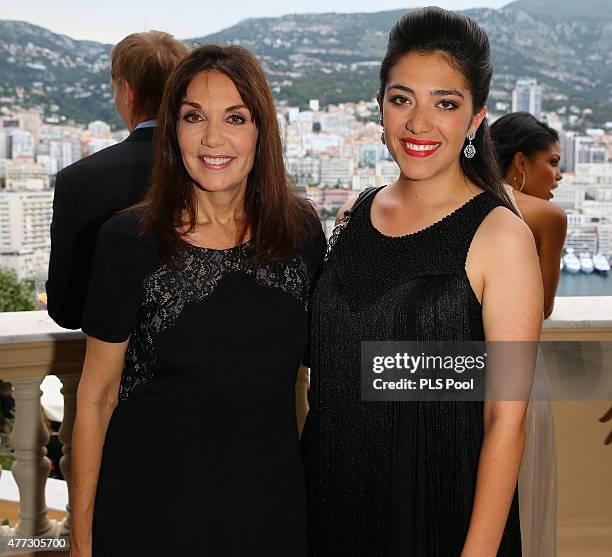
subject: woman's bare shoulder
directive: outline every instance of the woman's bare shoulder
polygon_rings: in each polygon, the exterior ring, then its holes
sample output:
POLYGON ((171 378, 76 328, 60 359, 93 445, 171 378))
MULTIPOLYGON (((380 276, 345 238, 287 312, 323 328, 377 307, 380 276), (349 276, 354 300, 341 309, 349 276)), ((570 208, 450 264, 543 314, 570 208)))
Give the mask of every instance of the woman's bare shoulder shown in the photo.
POLYGON ((564 230, 567 225, 567 216, 563 208, 552 202, 529 196, 521 196, 520 206, 525 220, 532 230, 564 230))
POLYGON ((498 206, 491 210, 479 227, 474 237, 471 250, 484 256, 489 264, 493 261, 502 260, 509 255, 509 252, 520 252, 524 250, 531 250, 534 240, 533 235, 527 223, 506 207, 498 206))

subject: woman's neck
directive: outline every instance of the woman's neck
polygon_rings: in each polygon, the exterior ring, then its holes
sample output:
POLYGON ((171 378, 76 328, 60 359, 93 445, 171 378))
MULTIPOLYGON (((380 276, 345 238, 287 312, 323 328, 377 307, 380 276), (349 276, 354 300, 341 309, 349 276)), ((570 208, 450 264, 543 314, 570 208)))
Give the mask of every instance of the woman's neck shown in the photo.
POLYGON ((244 209, 245 187, 240 187, 219 191, 203 191, 199 189, 196 190, 196 225, 220 225, 225 228, 241 223, 244 218, 244 209))
POLYGON ((459 167, 450 169, 431 178, 424 180, 415 180, 407 178, 402 173, 397 181, 390 185, 396 196, 404 201, 418 204, 424 206, 437 206, 455 202, 461 202, 479 192, 478 188, 468 180, 459 167))

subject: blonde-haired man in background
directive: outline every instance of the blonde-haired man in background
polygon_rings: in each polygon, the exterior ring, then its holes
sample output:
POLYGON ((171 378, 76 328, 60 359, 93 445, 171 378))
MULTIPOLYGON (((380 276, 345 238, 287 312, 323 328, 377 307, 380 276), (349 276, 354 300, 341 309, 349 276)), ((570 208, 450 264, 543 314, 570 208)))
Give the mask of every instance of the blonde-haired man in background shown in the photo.
POLYGON ((173 69, 186 53, 188 49, 171 35, 156 30, 128 35, 113 48, 111 55, 111 86, 114 92, 115 107, 131 133, 125 141, 97 152, 67 167, 58 173, 56 178, 51 229, 51 251, 47 289, 49 314, 62 328, 77 329, 81 327, 81 321, 98 231, 104 222, 117 212, 141 201, 148 188, 153 162, 153 137, 164 86, 173 69))

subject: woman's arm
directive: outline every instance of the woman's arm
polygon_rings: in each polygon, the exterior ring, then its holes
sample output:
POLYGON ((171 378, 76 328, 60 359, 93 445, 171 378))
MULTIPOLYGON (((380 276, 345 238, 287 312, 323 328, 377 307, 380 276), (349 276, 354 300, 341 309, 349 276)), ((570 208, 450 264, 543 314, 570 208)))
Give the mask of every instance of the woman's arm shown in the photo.
POLYGON ((77 409, 72 440, 72 466, 71 557, 89 557, 91 554, 93 510, 104 442, 110 418, 117 404, 120 381, 128 341, 120 343, 110 343, 101 341, 92 337, 87 337, 87 349, 82 373, 77 392, 77 409))
MULTIPOLYGON (((482 277, 482 308, 486 341, 537 341, 540 334, 543 309, 543 292, 541 274, 533 236, 527 225, 503 208, 497 208, 485 219, 473 241, 468 262, 473 272, 480 272, 482 277)), ((502 401, 485 401, 484 408, 484 437, 479 460, 474 505, 462 557, 496 557, 517 483, 517 479, 524 446, 524 423, 527 401, 502 401)))
POLYGON ((538 250, 544 290, 544 318, 549 317, 553 310, 556 291, 560 276, 560 263, 567 230, 567 215, 561 208, 549 203, 549 207, 541 216, 531 229, 536 231, 538 239, 538 250))

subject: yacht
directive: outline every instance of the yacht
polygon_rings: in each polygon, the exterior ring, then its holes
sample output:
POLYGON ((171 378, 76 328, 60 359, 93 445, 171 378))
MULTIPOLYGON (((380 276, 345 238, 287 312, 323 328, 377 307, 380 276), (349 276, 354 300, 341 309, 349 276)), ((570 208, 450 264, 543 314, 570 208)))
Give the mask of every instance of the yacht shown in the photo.
POLYGON ((564 271, 574 274, 580 272, 581 268, 581 265, 579 260, 574 253, 573 248, 566 248, 566 254, 563 258, 564 271))
POLYGON ((593 273, 594 267, 593 261, 589 253, 585 252, 580 254, 580 264, 582 272, 588 274, 593 273))
POLYGON ((603 274, 607 274, 610 270, 611 266, 608 260, 604 255, 599 253, 593 257, 593 263, 595 271, 603 274))

